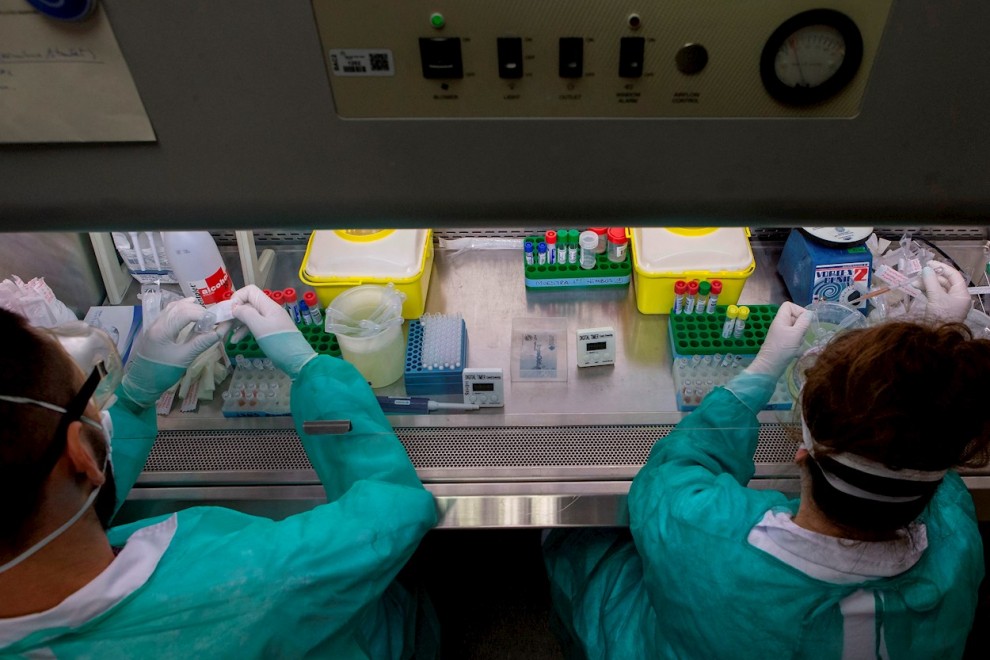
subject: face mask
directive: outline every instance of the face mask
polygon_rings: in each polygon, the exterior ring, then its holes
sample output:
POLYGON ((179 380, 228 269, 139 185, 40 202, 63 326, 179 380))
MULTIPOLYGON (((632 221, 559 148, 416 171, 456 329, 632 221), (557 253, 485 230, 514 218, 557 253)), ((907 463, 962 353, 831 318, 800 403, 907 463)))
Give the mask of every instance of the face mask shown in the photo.
MULTIPOLYGON (((101 491, 109 492, 111 501, 110 515, 112 515, 116 497, 114 483, 111 476, 113 472, 109 465, 110 449, 108 444, 106 457, 104 461, 103 472, 108 477, 102 487, 95 488, 90 494, 79 510, 68 520, 58 528, 41 540, 10 561, 0 566, 0 574, 12 569, 35 554, 56 539, 81 518, 97 499, 101 491)), ((105 520, 98 509, 97 514, 105 530, 109 521, 108 515, 105 520)))

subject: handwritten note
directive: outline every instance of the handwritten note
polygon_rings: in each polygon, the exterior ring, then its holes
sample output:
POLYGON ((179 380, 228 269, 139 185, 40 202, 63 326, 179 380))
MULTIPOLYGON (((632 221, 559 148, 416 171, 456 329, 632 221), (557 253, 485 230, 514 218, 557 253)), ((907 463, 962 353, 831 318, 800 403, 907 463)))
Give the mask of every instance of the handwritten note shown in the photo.
POLYGON ((155 134, 105 12, 99 6, 93 15, 79 23, 58 22, 40 15, 25 0, 0 0, 0 143, 14 143, 155 141, 155 134))

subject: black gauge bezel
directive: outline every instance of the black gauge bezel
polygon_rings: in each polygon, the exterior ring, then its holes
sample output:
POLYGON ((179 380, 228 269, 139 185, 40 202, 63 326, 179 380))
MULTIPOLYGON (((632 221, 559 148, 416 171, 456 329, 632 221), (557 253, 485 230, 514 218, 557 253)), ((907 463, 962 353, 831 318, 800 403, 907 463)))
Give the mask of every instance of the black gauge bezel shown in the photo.
POLYGON ((795 15, 779 26, 771 35, 764 46, 760 61, 760 74, 765 88, 772 97, 782 103, 795 106, 807 106, 824 102, 842 91, 854 78, 863 60, 863 42, 861 33, 855 22, 843 13, 828 9, 815 9, 795 15), (781 82, 776 73, 775 62, 777 54, 784 43, 797 29, 820 25, 835 29, 844 38, 846 51, 844 60, 833 76, 817 87, 791 87, 781 82))

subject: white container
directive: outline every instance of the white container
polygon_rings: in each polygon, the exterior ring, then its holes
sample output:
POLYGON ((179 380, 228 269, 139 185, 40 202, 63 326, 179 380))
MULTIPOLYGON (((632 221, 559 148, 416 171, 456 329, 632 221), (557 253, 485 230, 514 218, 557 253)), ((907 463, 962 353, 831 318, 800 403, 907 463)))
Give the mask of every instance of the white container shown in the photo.
POLYGON ((233 292, 233 284, 217 247, 210 233, 205 231, 199 232, 163 232, 166 255, 185 296, 195 298, 201 304, 206 305, 221 302, 227 292, 233 292))
MULTIPOLYGON (((381 388, 393 383, 403 376, 405 363, 405 342, 401 324, 391 325, 376 334, 362 337, 351 336, 341 333, 335 335, 344 360, 352 364, 365 378, 372 388, 381 388)), ((327 313, 328 321, 334 318, 334 309, 357 321, 369 318, 382 302, 386 287, 375 285, 363 285, 346 290, 334 298, 327 313)))

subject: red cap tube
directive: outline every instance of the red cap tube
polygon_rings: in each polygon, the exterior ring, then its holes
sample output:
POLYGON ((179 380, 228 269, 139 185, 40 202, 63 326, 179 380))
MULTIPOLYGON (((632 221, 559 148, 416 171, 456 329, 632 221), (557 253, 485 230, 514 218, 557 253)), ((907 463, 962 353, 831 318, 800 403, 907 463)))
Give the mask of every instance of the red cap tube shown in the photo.
POLYGON ((711 285, 711 293, 716 294, 720 294, 722 289, 722 285, 721 281, 717 280, 712 280, 711 285))
POLYGON ((293 288, 286 288, 283 292, 284 301, 288 303, 297 302, 297 297, 296 290, 293 288))
POLYGON ((674 291, 676 295, 680 295, 686 293, 688 289, 688 283, 682 280, 677 280, 674 285, 674 291))
POLYGON ((691 295, 697 294, 699 287, 699 283, 697 280, 693 280, 688 283, 688 293, 691 295))

